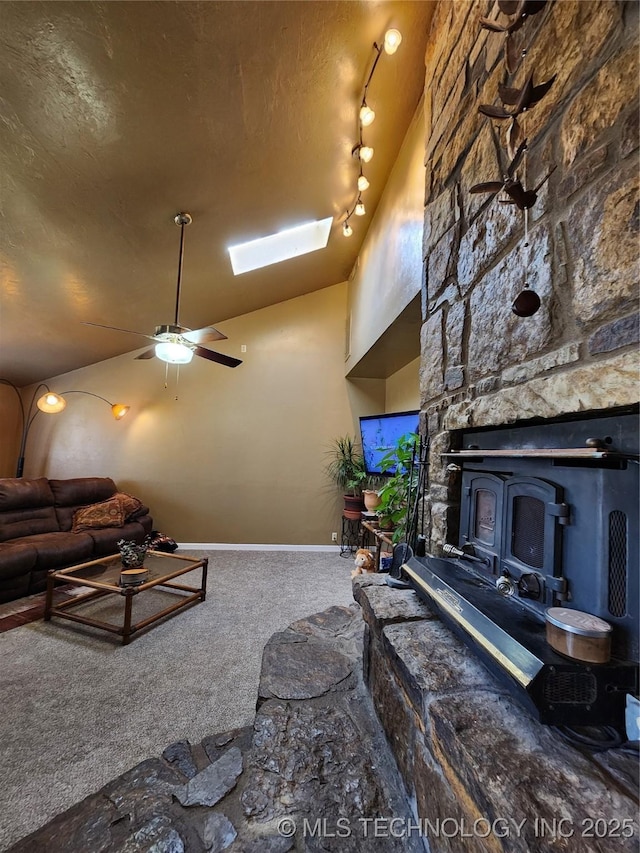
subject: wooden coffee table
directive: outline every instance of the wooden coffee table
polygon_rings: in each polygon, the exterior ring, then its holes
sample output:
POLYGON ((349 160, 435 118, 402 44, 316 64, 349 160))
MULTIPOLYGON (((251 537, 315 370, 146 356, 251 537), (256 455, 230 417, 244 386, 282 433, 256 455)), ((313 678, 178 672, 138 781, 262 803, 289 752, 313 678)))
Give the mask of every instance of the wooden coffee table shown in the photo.
POLYGON ((143 568, 149 569, 149 579, 140 585, 122 587, 119 582, 122 567, 119 555, 109 556, 60 570, 51 570, 48 575, 44 620, 49 621, 54 616, 105 630, 122 636, 122 645, 128 644, 133 634, 169 615, 206 598, 208 558, 197 559, 160 552, 148 551, 143 568), (135 596, 155 587, 192 593, 191 595, 181 595, 176 603, 132 625, 132 604, 135 596), (124 623, 120 626, 70 612, 70 609, 110 594, 125 596, 124 623), (89 592, 75 596, 56 605, 52 604, 55 581, 61 581, 72 585, 92 588, 89 592), (199 588, 171 582, 175 578, 202 566, 202 580, 199 588))

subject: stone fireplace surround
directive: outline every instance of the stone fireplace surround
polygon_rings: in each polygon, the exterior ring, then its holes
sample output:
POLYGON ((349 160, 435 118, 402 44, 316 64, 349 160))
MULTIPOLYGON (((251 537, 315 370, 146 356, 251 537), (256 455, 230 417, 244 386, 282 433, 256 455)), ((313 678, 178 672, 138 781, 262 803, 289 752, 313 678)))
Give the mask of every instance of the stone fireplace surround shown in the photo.
MULTIPOLYGON (((638 116, 638 4, 598 0, 551 2, 511 37, 528 55, 513 77, 507 81, 503 56, 503 36, 480 28, 480 16, 505 20, 491 0, 441 0, 435 11, 427 48, 425 90, 426 137, 425 148, 426 177, 420 381, 423 435, 430 436, 430 508, 425 531, 433 554, 447 541, 453 542, 457 523, 457 484, 441 454, 450 450, 457 430, 606 411, 638 402, 638 116), (530 263, 527 280, 543 301, 538 314, 524 319, 513 315, 510 305, 525 280, 522 265, 523 212, 490 196, 469 194, 472 184, 495 179, 498 166, 488 118, 478 113, 478 104, 498 104, 497 83, 520 86, 532 71, 536 83, 557 75, 548 95, 520 118, 528 141, 527 183, 533 186, 555 165, 529 216, 530 263)), ((507 122, 495 123, 497 131, 505 131, 507 122)))
MULTIPOLYGON (((597 0, 551 2, 512 36, 527 59, 508 80, 503 61, 503 36, 480 28, 481 15, 505 22, 494 0, 442 0, 435 10, 426 55, 425 102, 425 194, 420 381, 422 434, 430 439, 429 476, 424 529, 429 553, 440 554, 443 543, 458 543, 460 478, 442 454, 459 447, 460 431, 610 413, 638 404, 638 31, 638 4, 597 0), (536 84, 557 75, 548 95, 521 119, 528 142, 526 186, 534 186, 555 165, 529 216, 530 261, 526 279, 542 300, 540 311, 528 319, 512 314, 511 302, 523 286, 523 213, 491 196, 469 194, 469 187, 500 175, 488 119, 477 112, 478 104, 498 104, 498 83, 519 87, 532 71, 536 84)), ((366 621, 365 670, 375 706, 419 815, 432 818, 535 817, 576 818, 571 838, 544 838, 534 831, 526 840, 473 837, 465 841, 464 850, 608 850, 637 849, 637 840, 581 838, 581 819, 622 816, 621 793, 638 803, 637 761, 622 784, 624 757, 606 753, 605 782, 591 764, 576 766, 572 752, 559 746, 550 730, 532 721, 503 696, 472 656, 424 605, 416 606, 414 592, 389 594, 375 583, 364 580, 354 587, 366 621)), ((432 842, 432 850, 460 850, 459 836, 432 842)))

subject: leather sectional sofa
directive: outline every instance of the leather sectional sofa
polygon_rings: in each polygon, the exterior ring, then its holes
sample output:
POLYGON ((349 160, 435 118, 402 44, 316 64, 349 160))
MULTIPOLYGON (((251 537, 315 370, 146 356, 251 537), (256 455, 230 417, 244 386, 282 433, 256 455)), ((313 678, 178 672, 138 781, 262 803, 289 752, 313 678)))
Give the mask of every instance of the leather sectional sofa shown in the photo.
POLYGON ((152 530, 152 520, 148 508, 135 499, 129 498, 138 505, 126 518, 115 518, 113 523, 124 522, 119 526, 98 526, 73 533, 75 511, 106 501, 119 493, 115 483, 109 478, 92 477, 69 479, 39 479, 10 478, 0 479, 0 603, 45 590, 47 572, 52 569, 59 569, 117 552, 117 541, 123 539, 141 542, 152 530))

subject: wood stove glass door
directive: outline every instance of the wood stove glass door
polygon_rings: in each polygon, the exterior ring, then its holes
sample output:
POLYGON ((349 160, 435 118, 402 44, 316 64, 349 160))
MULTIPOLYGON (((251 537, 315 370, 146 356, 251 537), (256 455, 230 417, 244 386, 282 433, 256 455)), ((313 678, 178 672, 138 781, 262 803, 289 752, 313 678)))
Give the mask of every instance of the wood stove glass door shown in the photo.
POLYGON ((504 550, 502 562, 502 571, 515 580, 521 597, 536 600, 541 604, 553 604, 553 591, 562 587, 555 579, 560 577, 562 570, 561 561, 562 529, 559 522, 564 519, 566 507, 562 502, 562 489, 553 483, 536 478, 524 477, 513 477, 505 482, 504 518, 504 550))
POLYGON ((462 520, 461 531, 461 545, 472 544, 478 556, 486 558, 491 569, 490 574, 497 573, 502 540, 503 510, 503 496, 504 478, 490 474, 465 471, 463 478, 463 486, 461 516, 462 520))

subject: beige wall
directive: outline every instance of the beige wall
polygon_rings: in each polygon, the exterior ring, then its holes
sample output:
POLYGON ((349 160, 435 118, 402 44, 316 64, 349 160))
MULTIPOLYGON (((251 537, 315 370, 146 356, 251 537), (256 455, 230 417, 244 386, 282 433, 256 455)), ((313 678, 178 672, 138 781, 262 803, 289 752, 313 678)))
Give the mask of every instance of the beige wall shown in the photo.
POLYGON ((386 380, 385 407, 385 412, 398 412, 416 410, 420 409, 420 388, 419 379, 420 357, 418 357, 386 380))
POLYGON ((114 421, 105 403, 90 397, 69 394, 67 409, 57 416, 39 415, 32 431, 24 476, 66 477, 96 475, 111 475, 121 488, 139 496, 150 505, 157 527, 182 542, 330 544, 330 532, 339 530, 340 506, 335 489, 324 477, 325 453, 331 438, 355 431, 358 414, 382 410, 381 383, 349 383, 344 377, 344 330, 347 288, 345 283, 227 321, 220 326, 230 340, 216 344, 216 349, 244 358, 244 364, 232 370, 198 359, 181 369, 177 386, 174 367, 169 369, 169 388, 163 389, 165 366, 157 360, 136 362, 130 353, 47 381, 53 390, 84 389, 131 405, 131 412, 120 422, 114 421), (241 343, 247 345, 247 354, 240 354, 241 343))
MULTIPOLYGON (((69 394, 67 410, 56 416, 38 415, 29 438, 25 477, 111 476, 123 490, 139 495, 151 508, 156 527, 183 542, 330 544, 332 532, 340 529, 341 498, 324 473, 330 440, 347 433, 359 436, 358 416, 417 407, 417 363, 412 362, 388 378, 345 378, 350 364, 364 354, 419 292, 421 279, 422 216, 424 189, 422 106, 412 123, 363 246, 358 269, 351 284, 344 283, 224 322, 221 327, 230 340, 215 345, 218 350, 242 357, 245 363, 233 371, 197 358, 181 370, 176 383, 176 368, 170 368, 165 389, 165 366, 157 360, 136 361, 130 353, 48 380, 49 387, 58 392, 83 389, 132 407, 125 420, 114 422, 106 404, 89 396, 69 394), (348 299, 352 313, 351 355, 345 364, 344 346, 348 299)), ((13 460, 5 473, 13 476, 13 460)))
POLYGON ((424 162, 424 125, 423 102, 421 101, 407 133, 362 247, 355 272, 349 285, 349 309, 351 316, 350 352, 345 367, 345 373, 350 372, 420 291, 422 276, 422 248, 425 171, 424 162))

